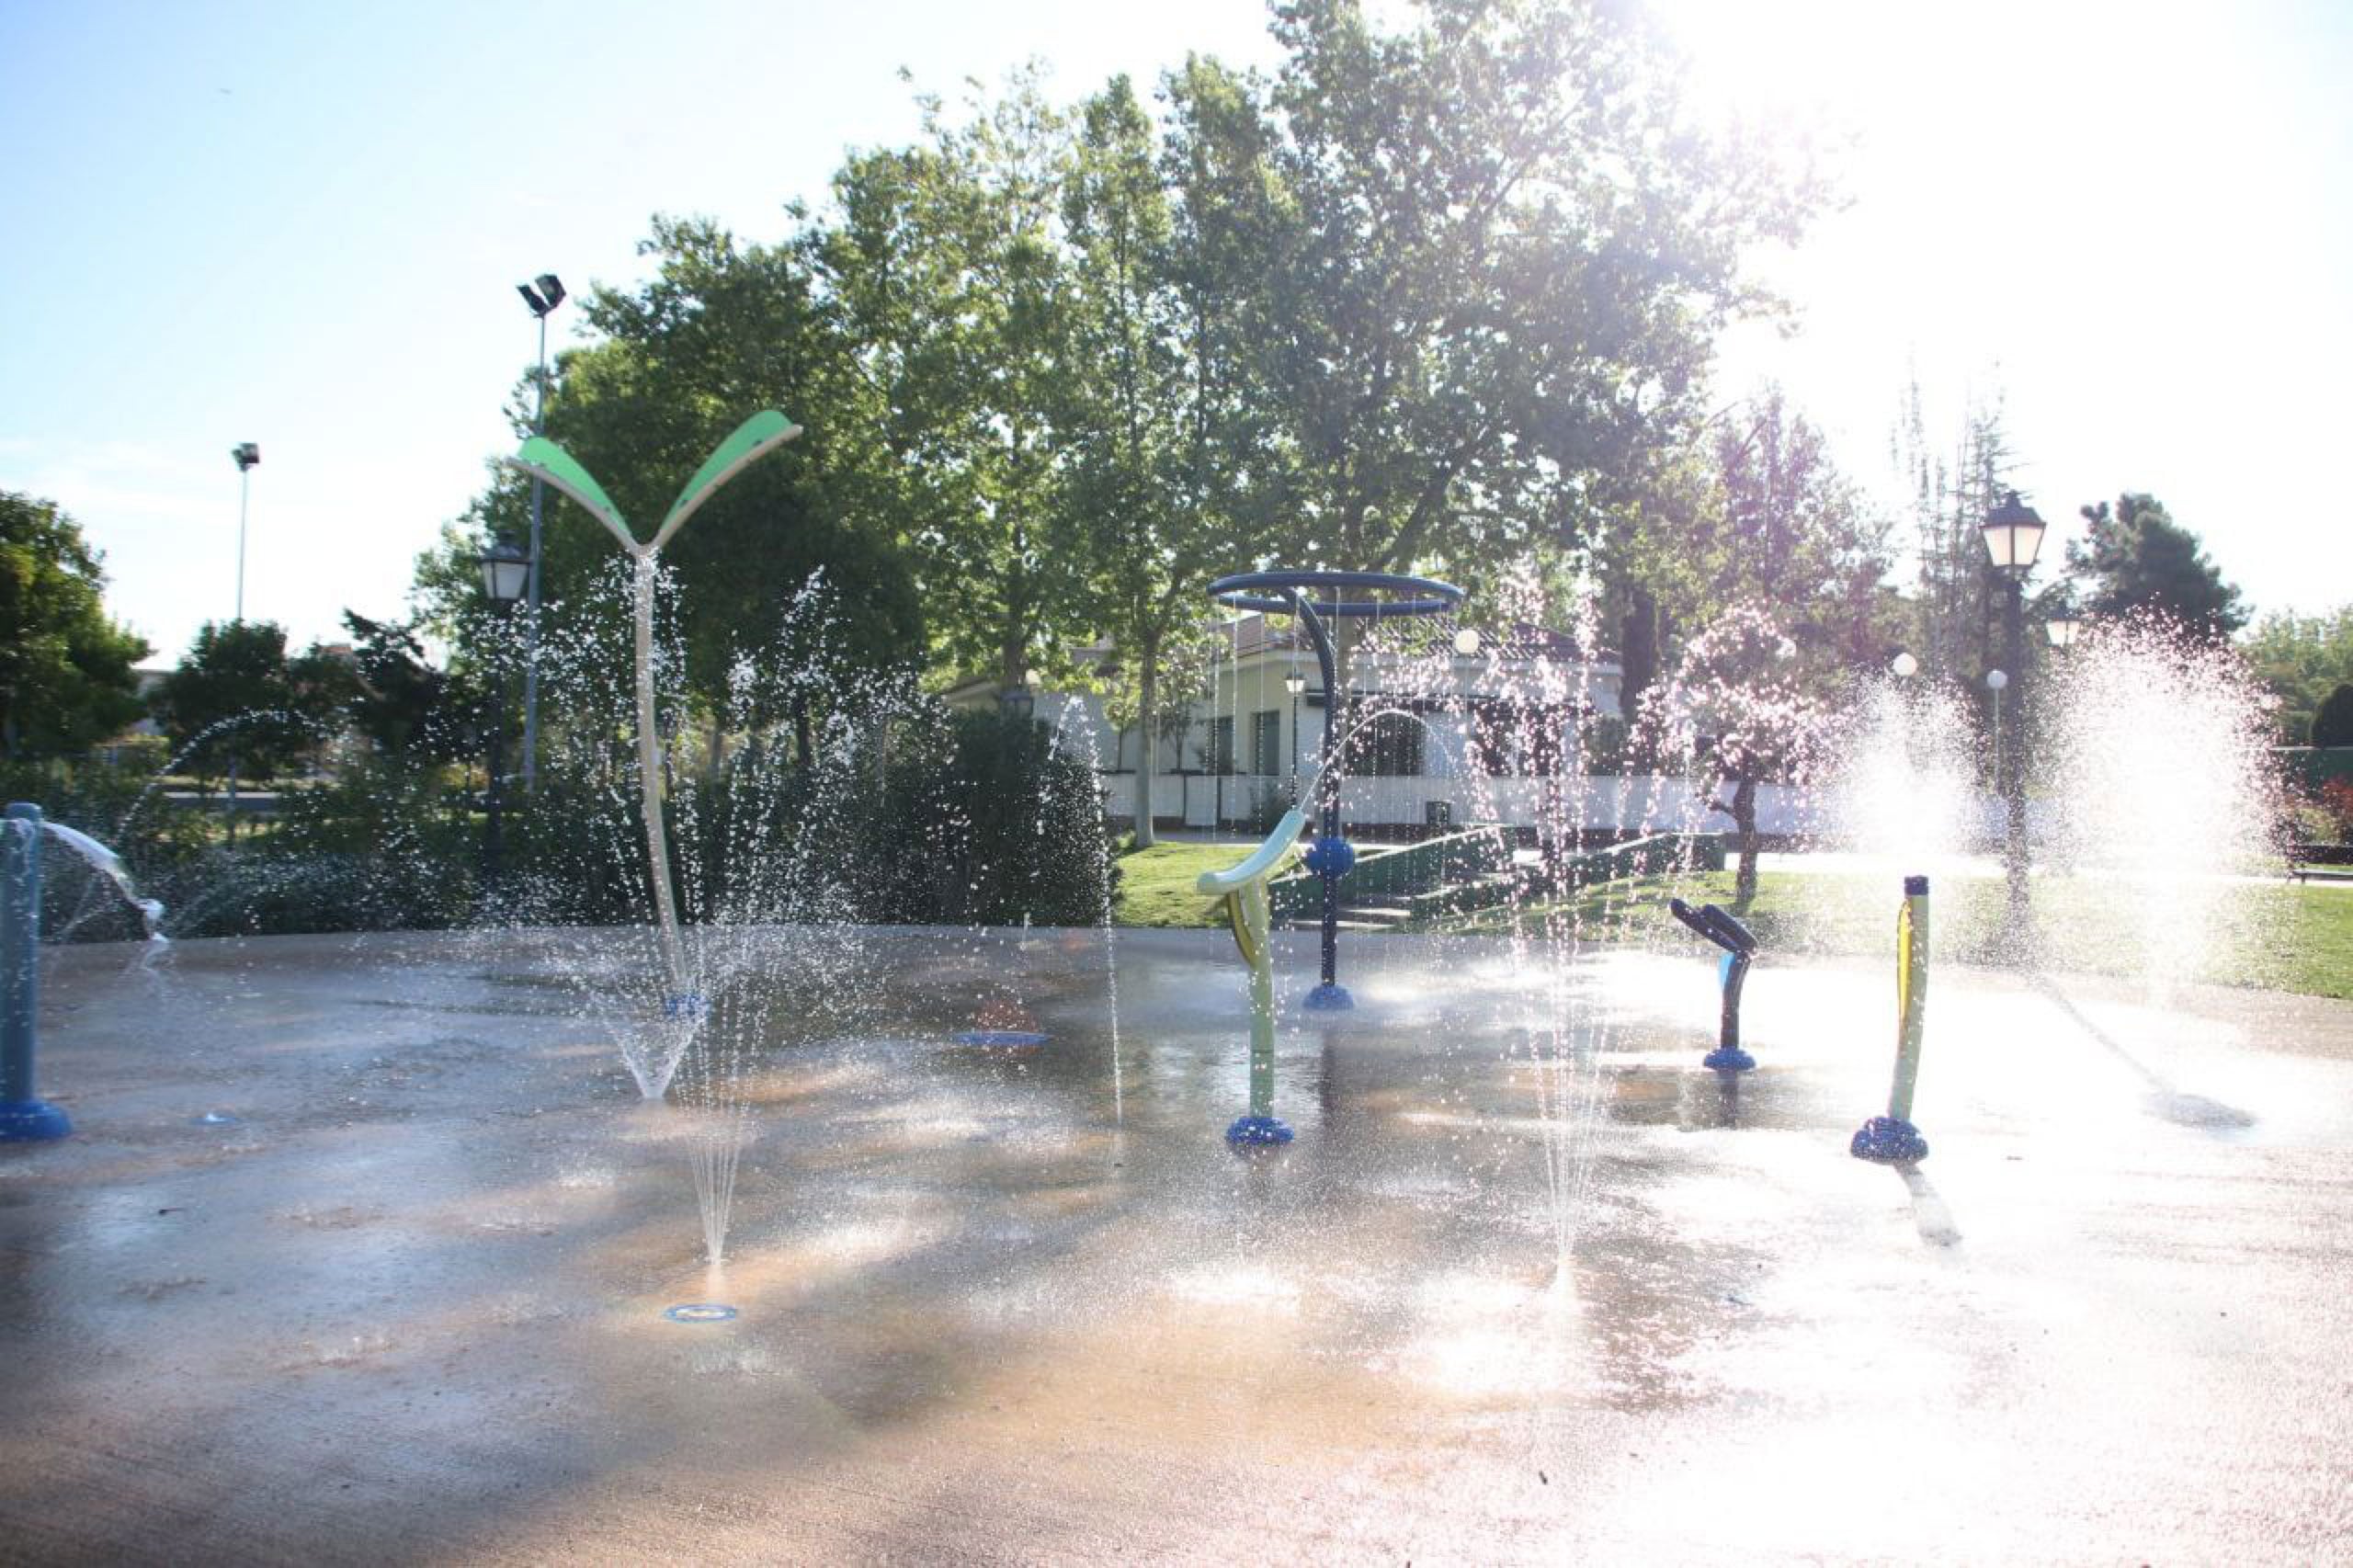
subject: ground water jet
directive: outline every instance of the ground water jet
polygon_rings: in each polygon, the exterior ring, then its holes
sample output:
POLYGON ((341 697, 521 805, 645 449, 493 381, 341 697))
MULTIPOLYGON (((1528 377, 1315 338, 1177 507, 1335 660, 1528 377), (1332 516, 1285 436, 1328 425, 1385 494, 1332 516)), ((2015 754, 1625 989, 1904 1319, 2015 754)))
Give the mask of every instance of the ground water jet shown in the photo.
POLYGON ((2147 994, 2160 1002, 2184 978, 2244 979, 2266 944, 2241 890, 2247 880, 2273 875, 2279 867, 2285 815, 2278 781, 2268 767, 2268 719, 2262 698, 2237 655, 2157 621, 2095 622, 2065 654, 2040 727, 2051 851, 2081 873, 2097 873, 2109 930, 2109 950, 2133 954, 2147 994))

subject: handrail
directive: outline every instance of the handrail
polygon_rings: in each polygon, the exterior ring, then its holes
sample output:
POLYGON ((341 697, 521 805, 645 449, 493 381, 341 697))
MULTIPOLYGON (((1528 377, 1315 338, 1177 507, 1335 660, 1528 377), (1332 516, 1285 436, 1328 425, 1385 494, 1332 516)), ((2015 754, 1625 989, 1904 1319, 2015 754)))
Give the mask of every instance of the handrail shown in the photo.
POLYGON ((1294 807, 1281 818, 1271 834, 1248 858, 1226 870, 1203 871, 1197 880, 1197 889, 1200 893, 1217 895, 1229 893, 1270 872, 1299 835, 1307 821, 1305 807, 1294 807))

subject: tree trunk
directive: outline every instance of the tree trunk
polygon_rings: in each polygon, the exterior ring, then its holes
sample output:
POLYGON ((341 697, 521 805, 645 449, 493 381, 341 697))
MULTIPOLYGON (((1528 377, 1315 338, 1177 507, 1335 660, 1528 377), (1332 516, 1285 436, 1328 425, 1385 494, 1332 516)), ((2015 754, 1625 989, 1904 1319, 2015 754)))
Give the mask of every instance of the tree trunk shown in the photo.
POLYGON ((798 767, 805 775, 813 769, 813 730, 810 698, 806 692, 794 695, 791 706, 791 715, 798 767))
POLYGON ((1619 698, 1620 717, 1627 727, 1629 772, 1653 772, 1652 747, 1639 731, 1641 696, 1656 681, 1659 659, 1659 616, 1655 597, 1640 586, 1629 588, 1629 608, 1623 623, 1621 641, 1621 676, 1619 698))
POLYGON ((1734 912, 1745 914, 1756 894, 1759 844, 1756 812, 1756 781, 1752 773, 1744 772, 1737 779, 1731 807, 1728 812, 1733 821, 1739 858, 1734 888, 1734 912))
POLYGON ((1149 848, 1157 842, 1153 822, 1152 797, 1154 744, 1157 716, 1157 649, 1148 644, 1142 653, 1137 724, 1140 742, 1133 800, 1133 842, 1135 848, 1149 848))

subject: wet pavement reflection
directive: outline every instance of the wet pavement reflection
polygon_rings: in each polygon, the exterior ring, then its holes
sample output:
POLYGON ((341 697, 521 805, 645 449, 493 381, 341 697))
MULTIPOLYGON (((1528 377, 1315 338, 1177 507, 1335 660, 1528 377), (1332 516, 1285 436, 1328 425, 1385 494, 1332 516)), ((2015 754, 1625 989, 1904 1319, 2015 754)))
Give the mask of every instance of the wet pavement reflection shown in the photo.
POLYGON ((1296 1142, 1240 1156, 1221 1137, 1248 1094, 1243 979, 1219 933, 1120 933, 1116 1046, 1099 933, 874 932, 855 1023, 796 993, 790 941, 758 978, 785 1020, 733 1083, 748 1116, 723 1266, 708 1266, 688 1155, 693 1116, 641 1101, 599 1018, 551 971, 579 935, 186 942, 164 978, 126 979, 99 949, 63 953, 46 989, 44 1086, 74 1118, 68 1142, 0 1152, 0 1352, 10 1367, 0 1520, 27 1556, 290 1559, 1086 1558, 1284 1549, 1326 1559, 2142 1557, 2310 1561, 2343 1547, 2353 1189, 2342 1160, 2353 1100, 2353 1006, 2247 993, 2195 993, 2162 1012, 2096 983, 1940 974, 1917 1108, 1932 1158, 1893 1172, 1846 1156, 1853 1127, 1883 1106, 1894 1025, 1885 974, 1760 961, 1745 1006, 1754 1073, 1702 1068, 1715 1028, 1703 960, 1622 951, 1563 961, 1505 943, 1403 938, 1358 945, 1354 1015, 1302 1014, 1313 953, 1285 945, 1276 1107, 1296 1142), (1039 1046, 959 1042, 975 1030, 1044 1034, 1039 1046))

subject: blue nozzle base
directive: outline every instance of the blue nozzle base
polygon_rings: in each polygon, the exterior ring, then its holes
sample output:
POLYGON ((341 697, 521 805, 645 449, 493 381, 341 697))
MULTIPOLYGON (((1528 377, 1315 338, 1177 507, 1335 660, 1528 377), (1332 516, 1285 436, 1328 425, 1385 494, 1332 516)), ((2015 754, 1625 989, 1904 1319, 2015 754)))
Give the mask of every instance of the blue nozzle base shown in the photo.
POLYGON ((1722 1071, 1743 1072, 1754 1069, 1757 1064, 1754 1056, 1737 1045, 1720 1046, 1703 1057, 1703 1065, 1709 1068, 1722 1071))
POLYGON ((1870 1118, 1854 1135, 1849 1151, 1854 1157, 1884 1164, 1911 1164, 1926 1158, 1929 1151, 1928 1144, 1912 1122, 1883 1116, 1870 1118))
POLYGON ((1302 1006, 1308 1011, 1338 1011, 1352 1010, 1355 1005, 1351 994, 1345 987, 1335 982, 1319 984, 1309 992, 1303 999, 1302 1006))
POLYGON ((30 1099, 0 1102, 0 1143, 51 1141, 69 1136, 72 1129, 69 1118, 62 1109, 45 1101, 30 1099))
POLYGON ((1226 1131, 1225 1139, 1237 1153, 1288 1144, 1295 1134, 1289 1125, 1271 1116, 1245 1115, 1233 1122, 1226 1131))

